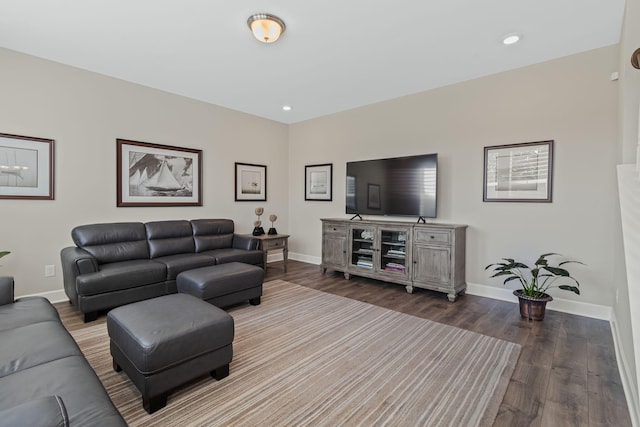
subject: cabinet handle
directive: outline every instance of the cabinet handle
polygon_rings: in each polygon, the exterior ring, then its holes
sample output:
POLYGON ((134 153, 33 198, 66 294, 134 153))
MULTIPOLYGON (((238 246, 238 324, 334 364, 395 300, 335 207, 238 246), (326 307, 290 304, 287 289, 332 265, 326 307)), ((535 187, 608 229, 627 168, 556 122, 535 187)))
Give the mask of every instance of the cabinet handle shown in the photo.
POLYGON ((431 235, 430 238, 433 239, 436 237, 433 235, 431 235))

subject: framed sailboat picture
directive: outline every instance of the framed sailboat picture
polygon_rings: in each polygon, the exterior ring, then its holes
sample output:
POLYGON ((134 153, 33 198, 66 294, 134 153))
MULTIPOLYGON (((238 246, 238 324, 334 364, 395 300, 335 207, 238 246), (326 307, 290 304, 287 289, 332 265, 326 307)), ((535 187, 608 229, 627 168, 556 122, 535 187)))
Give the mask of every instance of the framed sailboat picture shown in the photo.
POLYGON ((54 140, 0 133, 0 199, 31 199, 54 200, 54 140))
POLYGON ((173 206, 202 206, 202 150, 197 150, 121 139, 117 139, 117 207, 173 206))

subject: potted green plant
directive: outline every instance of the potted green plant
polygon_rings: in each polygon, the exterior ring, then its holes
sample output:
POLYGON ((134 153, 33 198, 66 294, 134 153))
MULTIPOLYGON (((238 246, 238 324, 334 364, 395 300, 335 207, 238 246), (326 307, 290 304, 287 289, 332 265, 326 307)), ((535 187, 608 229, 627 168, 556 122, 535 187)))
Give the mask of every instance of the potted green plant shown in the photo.
POLYGON ((578 261, 565 260, 554 266, 549 263, 548 257, 561 256, 556 253, 541 254, 532 268, 525 264, 510 258, 503 258, 504 262, 491 264, 485 267, 485 271, 493 267, 493 273, 492 278, 506 276, 503 284, 516 280, 520 282, 522 289, 515 290, 513 294, 518 297, 521 317, 531 320, 543 321, 546 309, 546 304, 554 299, 546 292, 550 289, 556 287, 560 289, 580 294, 578 281, 572 277, 567 269, 562 267, 571 263, 584 264, 578 261), (555 284, 558 279, 571 282, 571 284, 555 284))

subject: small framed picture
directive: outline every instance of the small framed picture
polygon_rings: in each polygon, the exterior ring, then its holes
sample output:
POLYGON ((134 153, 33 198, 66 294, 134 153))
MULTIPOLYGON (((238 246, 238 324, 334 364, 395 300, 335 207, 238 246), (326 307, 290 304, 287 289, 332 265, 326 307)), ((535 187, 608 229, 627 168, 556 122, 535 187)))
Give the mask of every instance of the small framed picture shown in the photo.
POLYGON ((54 200, 54 140, 7 134, 0 134, 0 199, 31 199, 54 200))
POLYGON ((235 162, 235 201, 267 201, 267 165, 261 165, 235 162))
POLYGON ((489 146, 484 148, 484 176, 483 201, 488 202, 552 202, 552 194, 553 140, 545 141, 496 146, 489 146))
POLYGON ((332 164, 319 164, 315 165, 305 165, 305 200, 310 201, 332 201, 332 164))
POLYGON ((117 207, 183 206, 202 206, 202 151, 198 150, 122 139, 117 139, 117 207))

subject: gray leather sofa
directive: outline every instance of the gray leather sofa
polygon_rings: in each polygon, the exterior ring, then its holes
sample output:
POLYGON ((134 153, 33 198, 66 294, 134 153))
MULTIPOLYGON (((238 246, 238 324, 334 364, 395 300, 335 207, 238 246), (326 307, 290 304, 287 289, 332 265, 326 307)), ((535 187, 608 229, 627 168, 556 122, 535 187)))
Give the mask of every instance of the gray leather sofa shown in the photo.
POLYGON ((12 277, 0 277, 0 426, 123 426, 127 425, 113 404, 98 378, 86 360, 75 342, 60 321, 57 311, 46 299, 39 297, 26 297, 14 301, 14 282, 12 277))
POLYGON ((263 253, 258 248, 259 243, 256 239, 235 234, 233 221, 228 219, 200 219, 191 221, 183 220, 161 221, 144 223, 136 222, 91 224, 75 227, 71 233, 75 246, 62 249, 61 256, 65 291, 70 300, 84 316, 85 322, 94 320, 100 311, 130 303, 177 292, 176 277, 181 272, 202 267, 232 262, 242 262, 263 267, 263 253))

